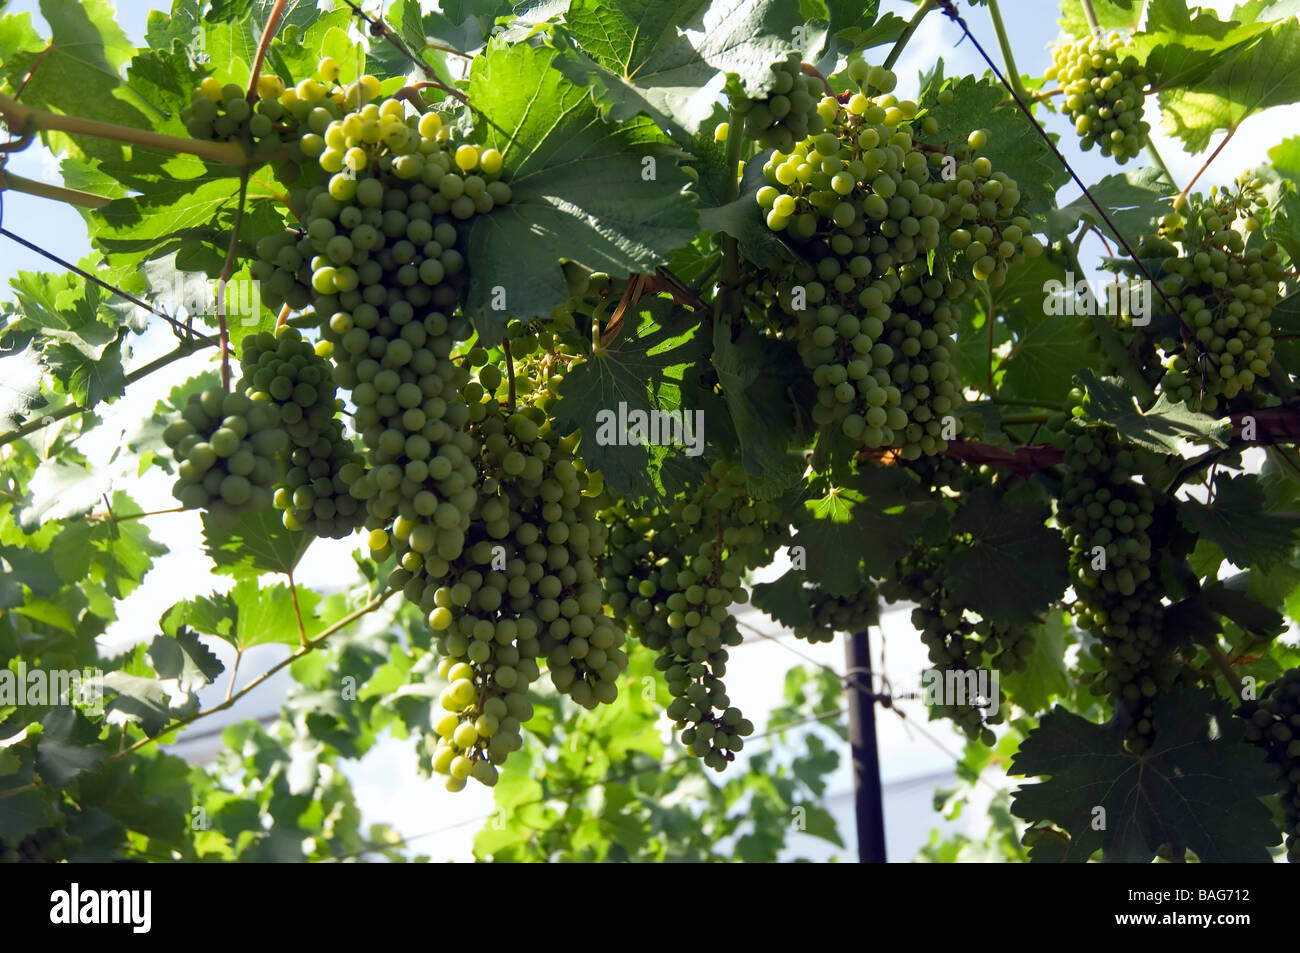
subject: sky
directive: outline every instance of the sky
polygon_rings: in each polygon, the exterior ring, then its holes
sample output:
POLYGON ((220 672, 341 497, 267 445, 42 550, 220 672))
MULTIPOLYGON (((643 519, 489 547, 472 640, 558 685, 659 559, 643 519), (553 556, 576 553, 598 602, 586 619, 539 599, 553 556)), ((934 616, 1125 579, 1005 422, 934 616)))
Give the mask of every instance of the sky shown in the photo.
MULTIPOLYGON (((438 781, 423 783, 414 775, 411 745, 385 739, 361 764, 347 767, 368 823, 383 819, 409 835, 434 831, 412 845, 441 859, 467 859, 471 837, 492 810, 490 795, 475 784, 457 797, 445 794, 438 781)), ((939 819, 928 811, 928 788, 916 779, 948 777, 963 740, 946 725, 927 723, 923 705, 903 700, 894 712, 881 712, 879 730, 882 769, 887 791, 887 837, 893 859, 909 859, 939 819)), ((177 513, 147 518, 151 534, 172 550, 120 607, 120 618, 103 640, 106 649, 124 647, 155 635, 159 616, 175 601, 224 588, 226 581, 209 576, 210 563, 202 551, 199 519, 192 513, 177 513)), ((814 662, 844 671, 841 644, 809 646, 755 614, 745 621, 771 638, 758 637, 737 650, 727 678, 732 697, 761 728, 772 708, 780 703, 784 670, 799 662, 796 651, 814 662)), ((84 223, 79 213, 57 202, 6 192, 3 221, 12 231, 73 261, 90 250, 84 223)), ((211 365, 210 356, 196 356, 145 379, 125 398, 104 409, 104 424, 79 443, 90 459, 108 459, 122 434, 174 386, 211 365)), ((984 62, 950 22, 936 13, 925 20, 897 65, 900 95, 915 94, 918 74, 942 56, 948 74, 983 73, 984 62)), ((1262 161, 1267 150, 1300 125, 1300 107, 1290 105, 1247 120, 1198 186, 1230 182, 1240 171, 1262 161)), ((1002 0, 1020 71, 1039 76, 1051 62, 1048 46, 1057 38, 1056 4, 1040 0, 1002 0)), ((903 609, 887 616, 875 644, 875 666, 896 686, 914 686, 928 662, 903 609)), ((325 540, 313 545, 295 576, 300 584, 320 589, 337 585, 340 565, 351 567, 349 553, 356 543, 325 540)), ((1117 168, 1096 153, 1080 153, 1068 123, 1050 116, 1047 128, 1063 133, 1063 148, 1085 182, 1095 182, 1117 168)), ((37 180, 59 183, 57 163, 36 144, 9 160, 12 171, 37 180)), ((120 486, 145 505, 169 506, 171 482, 156 469, 139 480, 124 480, 120 486)), ((1205 156, 1190 156, 1157 129, 1152 137, 1178 183, 1185 183, 1201 165, 1205 156)), ((0 281, 6 282, 20 270, 52 270, 52 266, 34 254, 0 238, 0 281)), ((847 839, 853 835, 847 758, 832 783, 828 803, 847 839)), ((286 682, 273 680, 230 714, 239 717, 273 712, 286 682)), ((134 339, 128 368, 145 363, 170 348, 170 334, 152 331, 134 339)), ((118 3, 119 21, 132 39, 140 43, 150 3, 124 0, 118 3)), ((250 651, 241 662, 241 684, 282 657, 282 647, 268 646, 250 651)), ((997 57, 997 41, 983 11, 971 8, 965 15, 984 48, 997 57)), ((910 16, 911 4, 883 0, 882 9, 910 16)), ((958 824, 969 830, 979 825, 979 812, 967 810, 958 824)), ((33 0, 14 0, 7 12, 37 11, 33 0)), ((779 563, 759 572, 757 579, 776 578, 786 567, 779 563)), ((1061 205, 1074 200, 1079 190, 1070 185, 1060 193, 1061 205)), ((229 668, 233 655, 222 642, 213 645, 229 668)), ((1228 0, 1205 3, 1225 15, 1234 5, 1228 0)), ((808 843, 806 856, 826 856, 817 843, 808 843)), ((225 684, 208 689, 212 695, 223 693, 225 684)), ((1144 155, 1124 168, 1140 168, 1144 155)), ((1084 261, 1101 248, 1084 250, 1084 261)), ((37 30, 45 31, 37 12, 37 30)))

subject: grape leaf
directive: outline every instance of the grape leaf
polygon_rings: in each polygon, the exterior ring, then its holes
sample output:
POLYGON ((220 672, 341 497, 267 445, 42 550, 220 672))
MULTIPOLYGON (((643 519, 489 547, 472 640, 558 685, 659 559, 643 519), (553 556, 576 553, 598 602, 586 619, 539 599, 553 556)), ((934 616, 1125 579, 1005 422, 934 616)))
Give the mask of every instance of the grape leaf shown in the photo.
POLYGON ((790 449, 796 438, 796 414, 787 391, 807 376, 787 345, 759 335, 750 325, 745 325, 733 341, 730 323, 719 321, 715 326, 712 364, 717 373, 740 446, 739 460, 751 477, 762 485, 765 497, 778 495, 798 480, 806 467, 802 456, 790 449))
POLYGON ((1155 88, 1164 91, 1195 84, 1224 62, 1240 45, 1261 34, 1268 27, 1234 22, 1237 17, 1222 22, 1213 10, 1198 7, 1194 16, 1185 0, 1150 0, 1145 29, 1132 38, 1131 51, 1144 65, 1144 69, 1155 88))
POLYGON ((1082 366, 1096 368, 1100 363, 1099 355, 1087 352, 1085 345, 1092 332, 1086 319, 1073 315, 1062 314, 1042 317, 1014 342, 1009 353, 999 367, 1005 372, 998 392, 1005 397, 1023 397, 1051 401, 1063 400, 1070 389, 1070 379, 1082 366))
POLYGON ((1294 182, 1300 179, 1300 136, 1292 136, 1268 150, 1268 156, 1278 174, 1294 182))
POLYGON ((1216 68, 1200 75, 1187 85, 1162 91, 1160 98, 1166 129, 1183 141, 1188 150, 1194 153, 1205 150, 1214 131, 1235 129, 1246 118, 1267 108, 1300 100, 1300 20, 1292 18, 1268 27, 1257 36, 1228 50, 1216 68))
POLYGON ((813 620, 808 600, 808 592, 803 583, 804 572, 792 568, 775 581, 755 584, 751 589, 751 598, 754 605, 785 627, 795 629, 811 624, 813 620))
POLYGON ((787 259, 798 257, 785 243, 778 234, 767 226, 762 210, 756 199, 757 191, 768 184, 762 166, 771 152, 763 152, 746 163, 737 200, 713 207, 704 207, 699 210, 699 222, 701 229, 711 232, 723 232, 737 239, 740 250, 747 259, 765 268, 772 258, 787 259))
POLYGON ((1218 544, 1227 558, 1242 569, 1257 566, 1267 569, 1290 558, 1295 547, 1295 532, 1300 523, 1300 515, 1264 512, 1264 492, 1258 477, 1252 474, 1242 474, 1235 477, 1221 473, 1214 480, 1214 501, 1208 505, 1192 500, 1178 500, 1178 519, 1189 531, 1218 544))
POLYGON ((1098 378, 1091 371, 1085 370, 1079 374, 1079 382, 1086 390, 1083 406, 1088 418, 1113 425, 1124 438, 1140 446, 1162 454, 1183 455, 1188 444, 1206 443, 1223 448, 1230 431, 1230 423, 1191 411, 1183 404, 1175 404, 1162 394, 1150 411, 1142 412, 1124 382, 1113 378, 1098 378))
MULTIPOLYGON (((254 577, 240 580, 228 594, 217 594, 173 605, 162 619, 163 630, 181 634, 180 626, 186 625, 229 642, 242 651, 263 644, 297 645, 301 639, 294 598, 289 588, 283 584, 263 587, 254 577)), ((321 598, 314 591, 299 587, 297 591, 297 605, 301 612, 304 632, 309 639, 325 628, 325 622, 313 613, 321 598)))
POLYGON ((1017 107, 1005 105, 1008 96, 1003 86, 994 79, 965 76, 931 88, 931 95, 923 98, 921 105, 938 125, 937 132, 930 134, 914 128, 913 134, 917 141, 942 149, 954 143, 965 143, 973 129, 980 128, 988 131, 988 142, 980 154, 988 158, 994 170, 1002 171, 1015 180, 1022 197, 1021 206, 1029 217, 1041 217, 1052 207, 1055 194, 1069 179, 1068 173, 1017 107), (937 96, 941 89, 949 89, 954 94, 950 103, 938 103, 937 96))
POLYGON ((59 706, 51 708, 41 721, 42 733, 36 748, 36 766, 43 780, 57 787, 66 786, 83 773, 101 762, 104 752, 97 747, 98 729, 74 707, 59 706))
POLYGON ((1065 661, 1066 639, 1069 629, 1068 614, 1050 611, 1044 623, 1034 628, 1033 652, 1025 661, 1025 667, 1019 671, 1001 676, 1001 687, 1008 699, 1029 713, 1046 711, 1053 699, 1068 697, 1071 687, 1065 661))
POLYGON ((857 595, 861 588, 861 563, 872 576, 882 576, 919 541, 939 542, 946 537, 948 516, 941 503, 931 499, 915 480, 898 468, 871 468, 837 483, 823 477, 810 485, 802 508, 792 519, 798 531, 792 542, 791 554, 804 557, 808 579, 833 596, 857 595))
POLYGON ((651 272, 697 233, 696 212, 686 187, 690 180, 671 157, 663 135, 650 120, 635 120, 617 127, 604 124, 589 90, 576 87, 548 63, 554 52, 521 44, 510 48, 495 47, 473 62, 469 96, 482 116, 474 131, 480 142, 503 152, 505 173, 514 195, 510 203, 476 219, 468 226, 467 257, 471 276, 466 308, 478 317, 503 305, 504 312, 523 319, 547 315, 568 297, 559 257, 615 276, 651 272))
POLYGON ((205 513, 203 518, 205 549, 216 565, 214 572, 242 579, 256 576, 266 572, 291 573, 315 538, 304 532, 287 530, 283 524, 280 511, 272 508, 263 511, 241 514, 232 527, 216 526, 205 513))
MULTIPOLYGON (((1093 7, 1099 24, 1103 30, 1130 30, 1135 29, 1142 17, 1142 3, 1138 0, 1093 0, 1093 7)), ((1062 0, 1060 5, 1061 17, 1058 21, 1063 31, 1075 37, 1084 38, 1090 36, 1092 32, 1080 0, 1062 0)))
MULTIPOLYGON (((553 411, 559 433, 582 432, 580 450, 588 468, 602 472, 607 485, 633 502, 658 495, 669 488, 664 484, 669 461, 702 466, 702 456, 686 457, 682 447, 601 444, 601 423, 607 413, 618 419, 624 406, 627 412, 680 411, 689 414, 694 425, 696 409, 682 406, 682 374, 705 357, 706 340, 698 320, 679 310, 666 298, 659 297, 639 303, 640 313, 625 313, 623 328, 603 353, 595 354, 573 367, 558 387, 560 398, 553 411)), ((708 420, 702 433, 695 435, 701 441, 710 440, 708 420)))
POLYGON ((825 24, 806 22, 798 5, 785 0, 713 0, 697 23, 683 23, 682 31, 705 61, 718 70, 735 75, 744 94, 754 99, 764 98, 773 87, 775 77, 770 68, 772 64, 785 59, 788 53, 798 51, 806 61, 815 58, 825 42, 825 24))
POLYGON ((953 599, 990 620, 1004 624, 1029 623, 1038 618, 1069 584, 1067 547, 1060 534, 1044 525, 1050 511, 1026 486, 1003 495, 990 488, 968 497, 953 519, 953 531, 971 538, 948 554, 946 587, 953 599))
POLYGON ((1019 787, 1013 796, 1012 813, 1031 823, 1050 820, 1071 834, 1070 859, 1082 863, 1100 849, 1103 860, 1148 863, 1162 845, 1169 844, 1176 854, 1190 848, 1202 862, 1268 862, 1268 847, 1279 840, 1268 809, 1259 799, 1277 789, 1260 751, 1244 743, 1241 721, 1230 716, 1228 706, 1210 690, 1180 687, 1153 700, 1155 740, 1149 753, 1137 757, 1123 748, 1124 725, 1114 722, 1099 726, 1059 707, 1043 717, 1012 759, 1009 774, 1048 779, 1019 787), (1097 808, 1104 809, 1104 826, 1098 823, 1097 808))
POLYGON ((643 112, 661 127, 695 135, 713 114, 724 77, 700 56, 682 27, 699 20, 710 0, 573 0, 566 18, 566 28, 581 50, 562 47, 553 65, 577 86, 594 86, 598 103, 607 119, 620 122, 643 112))
MULTIPOLYGON (((1135 246, 1139 235, 1152 233, 1154 224, 1170 207, 1164 200, 1178 191, 1155 166, 1108 175, 1090 188, 1089 192, 1106 211, 1111 221, 1127 241, 1135 246)), ((1077 200, 1048 213, 1049 235, 1065 236, 1083 219, 1096 226, 1114 240, 1120 237, 1107 225, 1087 198, 1080 196, 1077 200)))
POLYGON ((165 635, 155 636, 148 651, 148 656, 159 676, 164 679, 176 679, 182 691, 192 693, 213 682, 224 669, 224 665, 198 637, 196 633, 189 629, 182 628, 172 637, 165 635))
POLYGON ((1244 573, 1230 584, 1228 580, 1217 581, 1201 591, 1207 609, 1231 620, 1251 635, 1270 640, 1285 632, 1286 626, 1281 613, 1257 601, 1243 590, 1253 581, 1244 573))

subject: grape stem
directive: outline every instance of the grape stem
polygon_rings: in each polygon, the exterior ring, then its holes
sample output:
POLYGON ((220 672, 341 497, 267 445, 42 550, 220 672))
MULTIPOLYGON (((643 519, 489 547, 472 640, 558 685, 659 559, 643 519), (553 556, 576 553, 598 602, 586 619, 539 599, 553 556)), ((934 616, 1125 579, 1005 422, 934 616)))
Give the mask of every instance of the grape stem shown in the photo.
POLYGON ((112 140, 171 153, 194 155, 207 161, 219 163, 236 168, 243 168, 248 164, 249 158, 240 144, 231 142, 216 142, 159 134, 152 131, 76 117, 61 115, 23 105, 5 94, 0 94, 0 115, 11 128, 24 128, 30 120, 38 130, 61 132, 71 135, 83 135, 112 140))
POLYGON ((833 97, 836 95, 833 88, 825 76, 819 71, 815 65, 805 62, 800 64, 800 70, 804 75, 814 77, 820 79, 827 95, 833 97))
POLYGON ((219 329, 221 364, 221 374, 223 390, 230 392, 229 338, 225 312, 225 292, 230 278, 233 274, 239 234, 247 195, 249 173, 246 168, 241 174, 239 191, 232 226, 232 232, 224 265, 218 281, 216 309, 219 329))
POLYGON ((1202 646, 1207 650, 1210 658, 1231 686, 1237 699, 1243 698, 1243 685, 1237 673, 1232 669, 1231 664, 1219 644, 1217 634, 1201 642, 1202 646))
POLYGON ((1217 157, 1232 138, 1239 127, 1239 124, 1235 124, 1228 129, 1227 134, 1214 151, 1191 179, 1181 192, 1173 205, 1173 209, 1177 211, 1186 205, 1188 195, 1195 184, 1217 157))
MULTIPOLYGON (((740 181, 739 169, 744 139, 743 130, 744 119, 734 108, 730 111, 725 161, 724 166, 728 179, 726 199, 728 203, 736 201, 739 197, 740 181)), ((740 280, 738 240, 734 236, 723 233, 723 254, 719 292, 715 303, 730 310, 733 305, 732 298, 740 280)))
POLYGON ((1145 147, 1148 155, 1160 170, 1173 188, 1178 189, 1176 180, 1170 171, 1154 143, 1149 137, 1145 147))
POLYGON ((884 61, 881 65, 885 69, 892 69, 913 36, 928 13, 937 5, 935 0, 925 0, 913 15, 884 61))
POLYGON ((1100 24, 1091 0, 1081 0, 1081 4, 1085 17, 1094 36, 1100 36, 1102 32, 1100 24))
POLYGON ((277 0, 270 12, 259 42, 253 65, 246 98, 251 103, 257 100, 257 89, 263 64, 272 39, 285 8, 287 0, 277 0))
POLYGON ((286 572, 300 636, 300 646, 305 648, 309 642, 301 612, 294 578, 291 570, 286 572))
POLYGON ((11 190, 15 192, 56 200, 78 207, 93 209, 101 208, 112 200, 106 197, 86 192, 31 180, 0 168, 0 190, 11 190))
POLYGON ((469 99, 463 92, 443 82, 437 75, 433 67, 420 57, 415 56, 393 32, 382 19, 373 18, 351 0, 344 0, 348 7, 369 26, 372 35, 383 37, 401 54, 415 65, 426 77, 430 84, 445 91, 465 104, 469 104, 469 99))
POLYGON ((987 4, 990 16, 1004 60, 1007 70, 1007 78, 1013 89, 1013 95, 1023 104, 1031 101, 1031 97, 1023 85, 1020 73, 1017 67, 1009 39, 1000 11, 997 0, 988 0, 987 4))

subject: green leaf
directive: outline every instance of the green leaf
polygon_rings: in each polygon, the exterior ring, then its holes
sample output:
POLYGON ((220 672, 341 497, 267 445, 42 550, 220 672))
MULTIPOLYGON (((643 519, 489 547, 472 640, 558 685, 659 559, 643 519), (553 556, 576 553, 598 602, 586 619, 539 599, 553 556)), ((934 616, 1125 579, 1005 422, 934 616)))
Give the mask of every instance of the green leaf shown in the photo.
POLYGON ((778 495, 796 482, 806 468, 801 454, 790 452, 796 440, 796 415, 787 391, 807 376, 788 346, 759 334, 749 325, 744 325, 733 342, 731 324, 719 320, 715 326, 712 361, 740 444, 740 461, 749 475, 763 486, 766 497, 778 495))
POLYGON ((664 129, 675 129, 694 136, 714 113, 721 80, 717 70, 702 58, 681 26, 695 21, 709 4, 708 0, 573 0, 566 17, 566 29, 581 49, 562 48, 553 65, 577 86, 592 86, 606 119, 622 122, 639 114, 648 116, 664 129))
POLYGON ((1163 393, 1149 412, 1142 412, 1126 384, 1115 378, 1098 378, 1089 370, 1079 373, 1079 382, 1086 390, 1083 406, 1089 419, 1114 425, 1122 437, 1140 446, 1158 453, 1185 456, 1191 444, 1208 444, 1223 449, 1230 434, 1230 422, 1191 411, 1185 404, 1175 404, 1163 393))
MULTIPOLYGON (((1093 0, 1093 7, 1099 24, 1103 30, 1134 30, 1142 18, 1142 3, 1138 0, 1093 0)), ((1080 0, 1062 0, 1060 5, 1061 15, 1059 23, 1063 31, 1075 37, 1085 38, 1091 35, 1092 31, 1080 0)))
POLYGON ((989 159, 994 170, 1002 171, 1015 180, 1022 196, 1021 206, 1031 218, 1043 215, 1053 206, 1055 193, 1069 180, 1068 174, 1017 106, 1004 105, 1008 97, 1003 86, 994 79, 968 76, 949 80, 931 91, 933 98, 925 98, 920 104, 939 126, 935 134, 921 134, 916 140, 943 149, 956 142, 965 143, 972 129, 972 117, 978 117, 979 126, 989 132, 988 144, 980 153, 989 159), (950 89, 954 95, 948 104, 938 103, 937 95, 943 89, 950 89))
POLYGON ((813 620, 806 590, 803 583, 804 572, 792 568, 775 581, 755 584, 751 591, 751 599, 754 605, 785 627, 795 629, 812 624, 813 620))
POLYGON ((216 564, 214 572, 243 579, 269 572, 290 574, 315 538, 304 532, 285 529, 279 510, 272 508, 261 512, 241 514, 232 527, 216 526, 205 513, 203 519, 206 551, 216 564))
POLYGON ((224 670, 224 666, 208 647, 201 642, 195 632, 189 629, 182 629, 173 637, 162 635, 155 636, 148 652, 150 660, 159 676, 164 679, 176 679, 182 691, 192 693, 209 684, 224 670))
MULTIPOLYGON (((677 488, 681 467, 702 468, 702 456, 685 456, 692 448, 662 446, 618 445, 621 407, 627 412, 680 411, 692 414, 691 423, 695 424, 694 408, 682 407, 682 374, 704 358, 706 343, 698 320, 676 307, 666 298, 654 298, 625 313, 622 329, 606 350, 572 367, 558 388, 560 397, 553 412, 560 434, 582 431, 580 450, 588 468, 602 472, 607 485, 633 502, 677 488)), ((701 442, 708 437, 707 419, 705 432, 693 435, 701 442)))
MULTIPOLYGON (((301 639, 293 595, 286 585, 261 586, 256 579, 241 579, 228 594, 200 598, 192 602, 178 603, 164 616, 163 625, 165 630, 184 624, 228 641, 242 651, 263 644, 298 644, 301 639)), ((307 638, 312 637, 325 627, 325 623, 313 614, 321 598, 314 591, 298 588, 297 600, 307 638)))
POLYGON ((1069 631, 1068 615, 1058 612, 1050 612, 1044 624, 1035 627, 1033 651, 1020 671, 1002 676, 1001 687, 1008 699, 1029 713, 1046 711, 1053 699, 1068 697, 1071 689, 1065 661, 1066 636, 1069 631))
POLYGON ((1210 690, 1179 688, 1153 700, 1155 740, 1149 753, 1137 757, 1123 748, 1123 724, 1096 725, 1058 707, 1046 715, 1022 743, 1008 773, 1048 779, 1020 788, 1013 794, 1013 813, 1031 823, 1051 820, 1071 835, 1070 859, 1082 863, 1100 848, 1104 860, 1149 863, 1162 845, 1169 844, 1176 854, 1190 848, 1203 863, 1269 861, 1268 847, 1279 840, 1269 811, 1259 799, 1277 789, 1260 751, 1244 743, 1241 721, 1231 717, 1228 706, 1210 690), (1106 811, 1103 830, 1096 823, 1098 807, 1106 811))
POLYGON ((1257 566, 1267 569, 1290 558, 1294 549, 1296 528, 1300 523, 1300 517, 1289 514, 1264 512, 1265 494, 1258 477, 1249 473, 1234 477, 1221 473, 1215 478, 1213 503, 1206 505, 1194 500, 1178 500, 1178 519, 1188 530, 1218 544, 1227 558, 1242 569, 1257 566))
POLYGON ((1248 633, 1266 639, 1271 639, 1283 633, 1286 627, 1284 619, 1279 612, 1258 602, 1244 592, 1230 586, 1223 581, 1218 581, 1203 590, 1203 596, 1207 608, 1230 619, 1248 633))
POLYGON ((737 239, 740 250, 747 259, 764 268, 772 258, 789 259, 797 257, 782 240, 778 234, 768 227, 756 198, 757 192, 767 184, 766 177, 762 170, 763 164, 770 153, 763 152, 746 163, 737 200, 727 203, 699 209, 699 224, 701 229, 710 232, 723 232, 737 239))
POLYGON ((497 323, 509 314, 522 319, 546 315, 569 298, 559 261, 560 257, 615 276, 650 272, 697 234, 696 212, 686 188, 690 181, 667 152, 665 136, 648 120, 635 120, 616 127, 603 122, 589 91, 573 85, 548 64, 554 52, 521 44, 510 48, 495 47, 473 62, 469 96, 482 116, 474 129, 480 142, 503 152, 503 179, 512 186, 512 201, 487 215, 477 216, 469 228, 467 255, 471 277, 466 308, 478 317, 503 304, 497 323), (643 178, 650 166, 641 160, 654 160, 654 179, 643 178))
POLYGON ((1028 332, 1014 342, 1008 355, 999 366, 1004 372, 999 393, 1005 396, 1014 396, 1051 401, 1063 401, 1071 388, 1071 379, 1083 366, 1097 368, 1100 363, 1098 355, 1088 353, 1085 347, 1092 331, 1086 320, 1076 316, 1063 314, 1042 317, 1029 328, 1028 332))
POLYGON ((735 75, 744 94, 754 99, 765 98, 776 82, 770 67, 792 52, 800 52, 804 60, 814 59, 825 41, 825 28, 806 21, 798 5, 787 0, 712 0, 696 28, 694 23, 682 23, 682 31, 695 47, 701 58, 718 70, 735 75))
MULTIPOLYGON (((1139 235, 1153 233, 1153 224, 1170 209, 1167 198, 1178 191, 1155 166, 1108 175, 1090 188, 1089 193, 1106 212, 1114 226, 1130 244, 1136 245, 1139 235)), ((1049 213, 1049 229, 1062 236, 1069 232, 1082 220, 1093 224, 1115 241, 1119 238, 1100 215, 1086 197, 1081 196, 1073 202, 1049 213)))
POLYGON ((1272 25, 1252 25, 1225 37, 1220 43, 1230 43, 1245 30, 1260 34, 1228 49, 1211 72, 1200 72, 1204 64, 1197 62, 1197 75, 1184 86, 1163 91, 1160 100, 1166 129, 1183 141, 1189 151, 1195 153, 1205 150, 1214 131, 1236 128, 1246 118, 1269 107, 1300 101, 1300 20, 1291 19, 1272 25))
POLYGON ((1291 136, 1278 145, 1268 150, 1268 156, 1278 174, 1294 182, 1300 179, 1300 136, 1291 136))
POLYGON ((804 557, 809 580, 831 595, 852 595, 861 591, 861 565, 873 576, 884 575, 918 540, 942 541, 948 528, 947 514, 941 503, 934 500, 902 468, 871 468, 837 483, 823 477, 810 485, 802 509, 792 518, 797 531, 790 551, 804 557))
POLYGON ((105 753, 96 746, 98 729, 74 707, 53 707, 42 720, 42 733, 36 749, 36 764, 41 777, 48 783, 58 787, 66 786, 83 773, 99 764, 105 753))
POLYGON ((1011 491, 1004 496, 989 488, 967 498, 953 520, 954 533, 970 535, 970 541, 947 556, 947 589, 954 600, 995 622, 1005 624, 1027 623, 1036 620, 1055 599, 1059 598, 1069 584, 1067 547, 1060 534, 1044 525, 1049 508, 1027 492, 1011 491))
POLYGON ((1243 43, 1260 34, 1267 27, 1245 25, 1228 20, 1222 22, 1213 10, 1201 8, 1193 15, 1185 0, 1151 0, 1145 29, 1133 37, 1132 50, 1155 87, 1163 91, 1194 84, 1206 77, 1243 43))

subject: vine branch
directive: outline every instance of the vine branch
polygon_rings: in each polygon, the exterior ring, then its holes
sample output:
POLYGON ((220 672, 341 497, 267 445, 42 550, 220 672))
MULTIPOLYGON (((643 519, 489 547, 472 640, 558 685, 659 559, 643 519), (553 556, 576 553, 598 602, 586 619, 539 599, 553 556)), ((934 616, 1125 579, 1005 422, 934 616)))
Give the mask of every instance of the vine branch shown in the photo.
POLYGON ((912 16, 882 64, 883 69, 892 69, 913 36, 928 13, 936 7, 937 3, 933 0, 925 0, 912 16))
POLYGON ((218 281, 216 307, 219 331, 222 387, 228 393, 230 386, 229 339, 225 310, 226 288, 234 269, 238 240, 246 200, 249 174, 245 169, 240 178, 240 186, 233 220, 231 237, 225 261, 218 281))
POLYGON ((260 38, 253 65, 247 93, 247 98, 249 102, 255 101, 262 67, 271 42, 285 8, 288 0, 276 0, 260 38))

